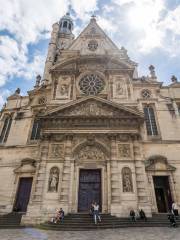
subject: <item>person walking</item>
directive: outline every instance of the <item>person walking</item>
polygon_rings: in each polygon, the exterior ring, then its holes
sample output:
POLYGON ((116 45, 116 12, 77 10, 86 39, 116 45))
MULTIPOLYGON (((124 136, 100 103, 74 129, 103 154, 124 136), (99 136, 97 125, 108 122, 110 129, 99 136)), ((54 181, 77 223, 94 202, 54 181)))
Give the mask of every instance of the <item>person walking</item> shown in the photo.
POLYGON ((177 220, 179 216, 178 210, 178 206, 177 203, 173 202, 172 205, 172 212, 174 215, 177 220))
POLYGON ((97 220, 98 218, 101 223, 101 218, 99 212, 99 205, 95 202, 93 206, 94 210, 93 212, 94 218, 94 223, 97 224, 97 220))
POLYGON ((168 218, 172 227, 176 227, 177 226, 174 214, 170 212, 168 215, 168 218))

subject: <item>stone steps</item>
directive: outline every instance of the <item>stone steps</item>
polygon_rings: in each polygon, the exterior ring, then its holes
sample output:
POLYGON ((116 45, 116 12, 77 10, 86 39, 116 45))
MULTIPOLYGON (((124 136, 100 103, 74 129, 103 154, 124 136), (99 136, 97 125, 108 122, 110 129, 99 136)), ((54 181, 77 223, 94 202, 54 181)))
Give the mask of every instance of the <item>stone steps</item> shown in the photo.
MULTIPOLYGON (((153 216, 152 218, 148 218, 147 222, 140 220, 135 221, 137 222, 131 222, 129 218, 120 218, 113 216, 109 214, 101 214, 101 216, 102 222, 98 222, 98 223, 99 224, 95 225, 92 218, 93 217, 88 214, 70 214, 66 216, 65 215, 64 221, 56 224, 47 222, 38 226, 42 229, 50 230, 63 231, 78 231, 102 229, 118 228, 137 227, 167 227, 171 226, 167 218, 167 215, 161 216, 153 216)), ((176 224, 180 225, 180 220, 178 220, 176 224)))
POLYGON ((24 226, 20 225, 21 223, 22 214, 20 213, 11 212, 13 213, 9 213, 5 215, 0 215, 0 228, 21 228, 24 226))

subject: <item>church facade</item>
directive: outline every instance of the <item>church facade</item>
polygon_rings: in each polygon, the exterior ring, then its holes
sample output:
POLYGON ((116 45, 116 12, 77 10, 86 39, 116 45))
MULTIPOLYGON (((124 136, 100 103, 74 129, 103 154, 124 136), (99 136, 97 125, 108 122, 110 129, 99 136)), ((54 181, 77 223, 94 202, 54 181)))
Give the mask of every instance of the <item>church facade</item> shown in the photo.
POLYGON ((13 211, 24 212, 23 222, 28 224, 43 222, 51 217, 57 208, 62 207, 66 213, 89 212, 90 204, 94 201, 98 202, 103 213, 109 213, 117 216, 126 217, 131 209, 137 210, 142 208, 149 217, 154 213, 164 213, 170 209, 173 201, 180 203, 180 140, 180 84, 175 76, 172 77, 172 82, 169 86, 165 86, 157 79, 154 66, 149 66, 149 76, 138 77, 137 64, 128 57, 127 51, 123 46, 120 50, 104 32, 97 23, 95 17, 92 17, 88 25, 75 40, 73 33, 73 21, 67 13, 59 22, 53 25, 43 77, 37 76, 34 88, 28 92, 27 96, 21 96, 19 88, 7 99, 7 103, 1 111, 0 126, 0 213, 7 213, 13 211))

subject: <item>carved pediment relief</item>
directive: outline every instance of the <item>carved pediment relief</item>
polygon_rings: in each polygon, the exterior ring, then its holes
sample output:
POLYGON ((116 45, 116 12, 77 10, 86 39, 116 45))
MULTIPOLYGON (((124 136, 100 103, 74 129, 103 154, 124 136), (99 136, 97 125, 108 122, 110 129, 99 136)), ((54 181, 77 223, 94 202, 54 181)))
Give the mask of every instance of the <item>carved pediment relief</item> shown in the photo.
POLYGON ((160 155, 156 155, 151 157, 145 162, 146 167, 146 171, 175 171, 176 169, 176 168, 169 164, 166 157, 160 155))
POLYGON ((140 112, 136 109, 134 109, 120 105, 98 97, 93 96, 90 96, 64 105, 55 109, 51 110, 44 115, 44 119, 46 117, 58 117, 73 116, 98 117, 102 116, 105 117, 117 117, 132 118, 136 118, 143 119, 143 113, 140 112))
POLYGON ((19 174, 28 173, 34 174, 36 170, 36 164, 35 166, 36 161, 34 159, 26 158, 22 160, 20 166, 15 169, 14 172, 19 174))

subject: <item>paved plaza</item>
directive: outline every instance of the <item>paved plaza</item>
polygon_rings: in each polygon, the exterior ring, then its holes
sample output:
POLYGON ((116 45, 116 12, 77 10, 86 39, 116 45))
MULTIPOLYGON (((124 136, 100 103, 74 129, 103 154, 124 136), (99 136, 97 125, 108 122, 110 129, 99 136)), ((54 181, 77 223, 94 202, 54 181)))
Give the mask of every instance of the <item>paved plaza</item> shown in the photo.
POLYGON ((180 228, 173 229, 171 228, 160 228, 130 228, 110 230, 101 230, 93 231, 75 232, 47 231, 30 228, 20 229, 10 229, 12 230, 7 229, 3 230, 2 228, 0 231, 0 240, 12 240, 16 239, 17 240, 59 240, 57 239, 64 240, 92 240, 96 239, 105 240, 157 240, 180 240, 180 228))

